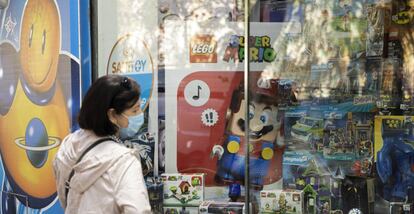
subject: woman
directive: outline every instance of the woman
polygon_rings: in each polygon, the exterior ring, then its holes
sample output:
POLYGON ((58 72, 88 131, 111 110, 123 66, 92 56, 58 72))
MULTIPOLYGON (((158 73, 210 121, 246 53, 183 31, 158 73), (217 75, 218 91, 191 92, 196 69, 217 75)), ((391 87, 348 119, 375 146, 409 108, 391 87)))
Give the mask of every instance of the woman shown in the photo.
POLYGON ((140 88, 136 82, 126 77, 114 75, 100 77, 90 88, 83 101, 78 120, 81 129, 67 136, 62 143, 54 161, 54 169, 57 182, 57 190, 59 199, 66 213, 151 213, 147 192, 142 173, 141 165, 134 151, 123 146, 118 137, 131 135, 135 134, 142 124, 143 115, 140 106, 140 88))

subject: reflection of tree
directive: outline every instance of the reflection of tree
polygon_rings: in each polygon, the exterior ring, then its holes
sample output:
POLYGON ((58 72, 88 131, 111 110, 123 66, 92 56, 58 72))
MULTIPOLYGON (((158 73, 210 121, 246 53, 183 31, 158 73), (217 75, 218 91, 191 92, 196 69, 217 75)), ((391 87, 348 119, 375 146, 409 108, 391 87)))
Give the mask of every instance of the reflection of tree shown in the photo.
MULTIPOLYGON (((339 5, 336 1, 316 0, 312 1, 306 1, 294 6, 303 8, 304 13, 302 15, 304 19, 301 33, 296 35, 288 34, 282 34, 280 39, 275 42, 284 43, 273 45, 278 52, 277 60, 265 70, 271 71, 272 75, 278 78, 287 78, 294 79, 298 84, 299 90, 308 93, 310 87, 317 87, 325 97, 333 96, 336 92, 346 90, 349 86, 346 80, 348 76, 349 66, 351 62, 363 56, 366 47, 365 38, 365 34, 367 23, 364 17, 364 5, 362 1, 357 0, 344 4, 339 5), (334 66, 330 68, 316 79, 312 78, 312 71, 311 66, 328 64, 334 61, 334 66), (347 30, 337 30, 336 27, 346 25, 347 30), (339 90, 332 90, 338 87, 342 88, 339 90), (348 17, 344 22, 343 17, 348 17)), ((365 76, 361 76, 356 78, 363 84, 365 76)), ((284 32, 288 33, 290 29, 288 25, 284 32)), ((302 94, 298 97, 305 97, 309 95, 302 94)))
POLYGON ((403 73, 405 82, 404 85, 404 89, 405 91, 409 91, 409 94, 412 94, 414 87, 413 88, 414 80, 414 31, 411 27, 407 27, 407 28, 402 29, 402 39, 401 37, 403 51, 404 67, 403 73))

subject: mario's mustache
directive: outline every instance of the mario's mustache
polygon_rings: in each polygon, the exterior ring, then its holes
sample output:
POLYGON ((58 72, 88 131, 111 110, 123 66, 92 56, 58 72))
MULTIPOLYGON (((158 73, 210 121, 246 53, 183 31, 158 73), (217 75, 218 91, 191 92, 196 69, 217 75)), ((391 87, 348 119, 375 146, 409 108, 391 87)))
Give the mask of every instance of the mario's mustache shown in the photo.
MULTIPOLYGON (((261 130, 257 131, 250 131, 249 133, 249 137, 253 139, 258 139, 265 135, 273 130, 273 125, 266 125, 268 126, 263 126, 261 130)), ((237 123, 237 124, 242 131, 245 132, 245 120, 240 118, 237 123)))

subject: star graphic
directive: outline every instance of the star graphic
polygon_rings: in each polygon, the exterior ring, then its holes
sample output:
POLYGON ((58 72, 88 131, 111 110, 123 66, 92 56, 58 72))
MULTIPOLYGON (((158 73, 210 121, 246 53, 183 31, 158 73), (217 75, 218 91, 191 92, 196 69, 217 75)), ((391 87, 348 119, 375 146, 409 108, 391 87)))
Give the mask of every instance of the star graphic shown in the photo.
POLYGON ((7 39, 9 35, 9 34, 14 32, 14 29, 16 25, 16 21, 13 21, 12 17, 11 16, 11 12, 7 18, 6 17, 6 22, 4 26, 7 33, 6 36, 7 39))

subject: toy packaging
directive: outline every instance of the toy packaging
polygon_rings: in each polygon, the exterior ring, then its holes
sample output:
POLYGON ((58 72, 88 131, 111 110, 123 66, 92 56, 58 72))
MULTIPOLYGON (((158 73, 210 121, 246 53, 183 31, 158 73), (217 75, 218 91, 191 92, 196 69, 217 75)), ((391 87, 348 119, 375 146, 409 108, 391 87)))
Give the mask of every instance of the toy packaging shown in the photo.
POLYGON ((390 208, 389 213, 396 214, 412 214, 414 210, 413 204, 401 202, 391 202, 390 204, 390 208))
POLYGON ((243 202, 224 202, 208 201, 204 201, 200 204, 199 209, 199 214, 225 214, 229 213, 236 214, 243 214, 247 213, 245 209, 245 203, 243 202))
MULTIPOLYGON (((198 207, 174 207, 164 206, 163 209, 163 213, 166 214, 198 214, 198 207)), ((160 212, 151 211, 154 213, 158 214, 160 212)))
MULTIPOLYGON (((302 190, 307 184, 311 184, 314 189, 318 189, 318 181, 309 177, 307 180, 306 176, 313 170, 308 170, 306 169, 316 168, 316 160, 319 158, 314 154, 312 154, 308 151, 305 150, 301 151, 285 151, 283 158, 283 189, 295 189, 302 190)), ((317 168, 315 173, 319 172, 317 168)))
POLYGON ((369 94, 374 95, 378 95, 379 93, 378 92, 382 78, 382 65, 381 58, 369 58, 366 60, 365 73, 366 78, 365 91, 369 94))
POLYGON ((378 191, 380 196, 388 202, 405 202, 405 206, 411 206, 414 199, 414 174, 413 170, 414 158, 414 116, 377 116, 375 119, 375 140, 376 162, 376 167, 379 180, 378 191))
POLYGON ((285 139, 288 150, 295 151, 299 149, 307 150, 321 154, 323 158, 327 160, 350 161, 369 159, 373 156, 373 114, 369 113, 357 112, 353 113, 344 111, 345 108, 351 108, 357 110, 365 105, 364 103, 361 104, 354 101, 354 105, 346 107, 342 104, 323 106, 314 106, 308 109, 300 108, 288 110, 285 114, 285 139))
POLYGON ((260 1, 260 21, 263 22, 284 22, 293 21, 302 22, 303 16, 303 9, 300 4, 294 1, 284 0, 286 1, 265 0, 267 1, 260 1))
POLYGON ((204 174, 189 174, 173 173, 171 174, 162 174, 163 188, 163 200, 164 206, 179 206, 186 207, 199 206, 204 198, 204 181, 205 179, 204 174))
POLYGON ((283 189, 294 189, 303 191, 304 211, 303 213, 316 213, 325 209, 331 209, 331 195, 335 197, 335 191, 334 187, 338 188, 340 186, 333 176, 322 159, 315 154, 311 154, 307 151, 288 151, 284 153, 283 162, 283 189), (333 184, 337 182, 336 185, 333 184))
POLYGON ((260 213, 285 214, 298 214, 303 213, 304 209, 304 198, 303 191, 299 190, 267 190, 260 192, 260 213))
POLYGON ((164 206, 163 211, 164 209, 164 214, 180 214, 180 213, 182 209, 181 207, 168 207, 164 206))
POLYGON ((375 179, 373 178, 353 176, 346 176, 343 182, 342 187, 343 213, 348 213, 352 211, 361 213, 368 214, 374 213, 374 206, 375 192, 374 183, 375 179))
POLYGON ((154 178, 156 177, 152 177, 147 179, 146 183, 148 194, 148 196, 151 207, 152 212, 157 213, 162 213, 163 207, 163 184, 160 178, 161 177, 154 178))

